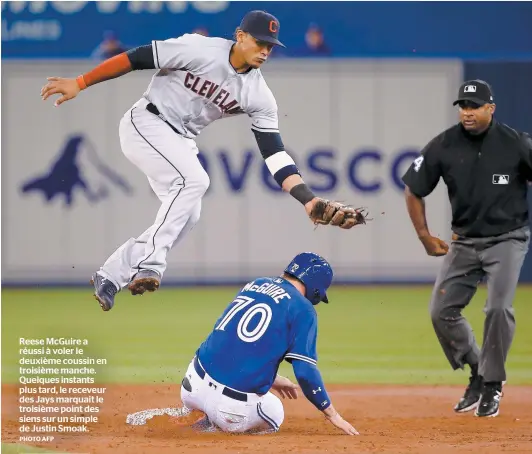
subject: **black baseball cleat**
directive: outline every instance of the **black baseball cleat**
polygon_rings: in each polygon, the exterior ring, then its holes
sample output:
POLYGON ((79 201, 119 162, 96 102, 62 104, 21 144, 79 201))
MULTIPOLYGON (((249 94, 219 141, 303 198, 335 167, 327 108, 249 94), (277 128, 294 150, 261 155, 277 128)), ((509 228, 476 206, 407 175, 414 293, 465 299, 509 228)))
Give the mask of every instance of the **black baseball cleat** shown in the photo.
POLYGON ((143 295, 146 291, 153 292, 159 288, 161 279, 159 274, 155 271, 146 269, 142 269, 136 274, 129 284, 128 287, 132 295, 143 295))
POLYGON ((481 397, 483 381, 481 376, 475 375, 476 376, 471 376, 469 380, 470 382, 465 391, 464 395, 454 407, 454 411, 458 413, 463 413, 471 411, 476 409, 479 404, 481 397))
POLYGON ((95 299, 99 302, 101 308, 105 311, 109 311, 114 305, 114 299, 116 294, 118 290, 114 284, 110 281, 97 273, 94 273, 90 282, 94 287, 94 295, 95 299))
POLYGON ((482 396, 479 404, 475 412, 475 416, 482 417, 496 417, 499 413, 499 409, 500 401, 503 395, 502 390, 502 383, 498 382, 491 383, 486 383, 482 392, 482 396))

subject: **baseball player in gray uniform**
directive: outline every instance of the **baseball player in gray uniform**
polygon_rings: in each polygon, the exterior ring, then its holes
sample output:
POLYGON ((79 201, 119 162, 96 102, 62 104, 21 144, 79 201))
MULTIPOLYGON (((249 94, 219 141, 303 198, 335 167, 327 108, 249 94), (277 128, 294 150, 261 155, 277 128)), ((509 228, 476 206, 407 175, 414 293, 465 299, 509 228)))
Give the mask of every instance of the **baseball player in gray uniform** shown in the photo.
POLYGON ((127 286, 132 294, 142 294, 146 291, 155 291, 159 286, 167 264, 166 258, 169 250, 187 235, 199 220, 202 198, 209 187, 209 177, 200 163, 195 139, 206 126, 216 120, 246 113, 250 118, 258 146, 269 170, 279 185, 303 205, 312 222, 349 229, 365 220, 359 211, 345 205, 316 197, 304 182, 294 161, 286 152, 278 128, 278 113, 277 104, 259 69, 268 58, 274 46, 284 46, 279 40, 280 21, 264 11, 252 11, 245 16, 237 29, 233 40, 189 34, 141 46, 106 60, 90 71, 73 79, 50 77, 40 93, 44 100, 55 94, 61 95, 55 102, 56 106, 75 97, 89 86, 121 76, 133 70, 157 69, 144 95, 128 110, 120 121, 119 132, 122 151, 146 176, 161 205, 154 223, 136 238, 130 238, 114 252, 93 276, 94 295, 105 312, 113 307, 116 293, 127 286))

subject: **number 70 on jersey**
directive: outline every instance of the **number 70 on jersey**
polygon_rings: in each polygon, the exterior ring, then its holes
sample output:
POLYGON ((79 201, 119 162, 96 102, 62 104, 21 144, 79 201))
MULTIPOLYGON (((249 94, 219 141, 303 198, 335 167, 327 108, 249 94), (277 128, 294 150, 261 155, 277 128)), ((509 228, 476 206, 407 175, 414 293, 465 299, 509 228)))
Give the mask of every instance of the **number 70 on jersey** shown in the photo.
POLYGON ((220 322, 215 328, 215 330, 224 331, 228 324, 235 316, 239 315, 240 319, 237 326, 237 336, 243 341, 249 343, 259 340, 265 333, 272 319, 272 310, 270 306, 264 303, 252 304, 256 301, 252 298, 244 296, 238 296, 233 302, 234 306, 230 309, 220 322), (261 316, 253 330, 249 331, 249 325, 251 321, 257 315, 261 316), (246 308, 247 310, 243 312, 246 308))

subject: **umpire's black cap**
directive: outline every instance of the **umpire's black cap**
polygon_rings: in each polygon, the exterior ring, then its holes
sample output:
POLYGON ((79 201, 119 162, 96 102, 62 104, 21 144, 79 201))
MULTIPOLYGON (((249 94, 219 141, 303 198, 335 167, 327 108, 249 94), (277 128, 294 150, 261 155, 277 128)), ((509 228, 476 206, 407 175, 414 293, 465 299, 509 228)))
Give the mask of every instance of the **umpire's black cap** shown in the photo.
POLYGON ((278 40, 280 25, 278 19, 274 16, 264 11, 256 10, 248 13, 243 18, 239 28, 243 31, 252 35, 255 39, 283 47, 286 47, 278 40))
POLYGON ((490 86, 487 82, 480 80, 469 80, 462 84, 459 90, 458 99, 453 102, 453 106, 463 101, 469 101, 481 106, 485 104, 490 104, 494 102, 492 90, 490 86))

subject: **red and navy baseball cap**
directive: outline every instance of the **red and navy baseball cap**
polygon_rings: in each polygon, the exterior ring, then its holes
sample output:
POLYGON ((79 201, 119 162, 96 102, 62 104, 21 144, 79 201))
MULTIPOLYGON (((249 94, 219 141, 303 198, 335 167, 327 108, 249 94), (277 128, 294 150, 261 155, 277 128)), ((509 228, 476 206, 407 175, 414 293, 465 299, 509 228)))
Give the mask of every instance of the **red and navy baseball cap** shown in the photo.
POLYGON ((489 84, 482 80, 470 80, 463 83, 460 88, 457 99, 452 103, 455 105, 465 101, 469 101, 479 106, 494 103, 494 100, 492 90, 489 84))
POLYGON ((286 47, 278 40, 280 25, 278 19, 274 16, 264 11, 255 10, 246 14, 242 20, 239 29, 252 35, 255 39, 283 47, 286 47))

